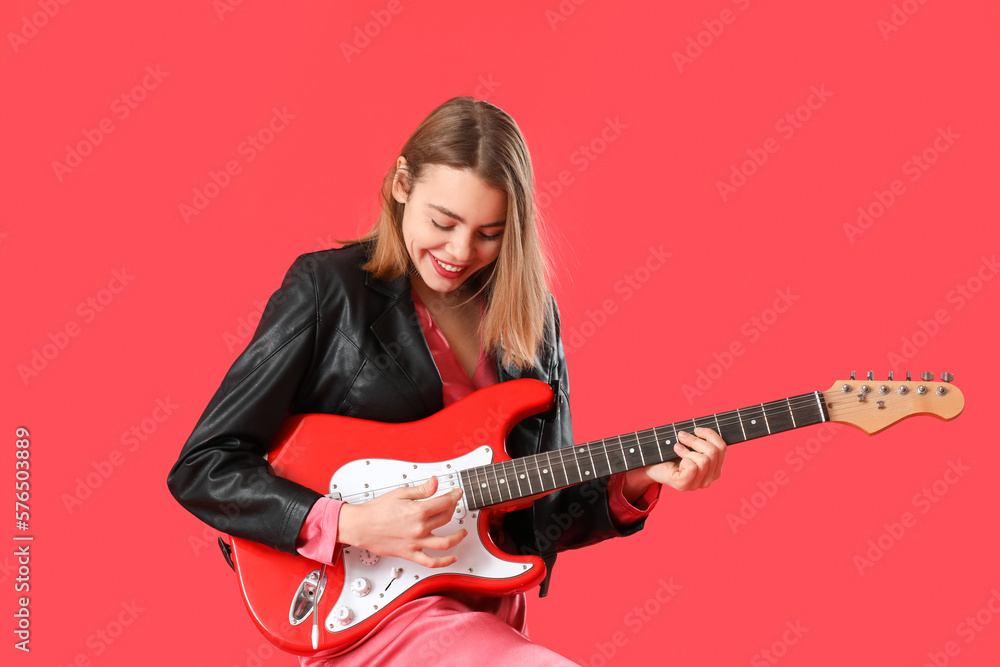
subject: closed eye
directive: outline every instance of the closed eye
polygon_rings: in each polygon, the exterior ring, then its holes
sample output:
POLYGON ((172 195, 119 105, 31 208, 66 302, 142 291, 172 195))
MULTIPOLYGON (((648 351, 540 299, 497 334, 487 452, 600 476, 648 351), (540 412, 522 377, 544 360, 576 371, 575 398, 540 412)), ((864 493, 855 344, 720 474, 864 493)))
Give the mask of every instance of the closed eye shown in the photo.
MULTIPOLYGON (((488 234, 484 232, 478 232, 481 238, 488 241, 495 240, 499 240, 503 235, 502 230, 500 233, 494 234, 488 234)), ((449 231, 455 227, 454 225, 448 226, 442 225, 438 223, 431 217, 431 221, 435 228, 445 231, 449 231)))

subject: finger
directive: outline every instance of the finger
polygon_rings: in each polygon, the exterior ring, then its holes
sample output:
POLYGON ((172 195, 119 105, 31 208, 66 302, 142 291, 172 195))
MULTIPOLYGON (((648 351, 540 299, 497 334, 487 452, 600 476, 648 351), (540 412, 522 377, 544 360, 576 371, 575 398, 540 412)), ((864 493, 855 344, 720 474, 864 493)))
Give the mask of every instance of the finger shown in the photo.
POLYGON ((457 562, 457 556, 453 555, 449 555, 438 557, 431 557, 421 551, 414 551, 407 559, 426 567, 435 568, 444 567, 457 562))
POLYGON ((438 484, 438 477, 432 476, 425 482, 417 486, 409 487, 405 487, 395 490, 401 498, 413 500, 417 500, 432 497, 437 490, 438 484))
POLYGON ((428 549, 445 551, 454 548, 458 544, 467 536, 468 532, 465 528, 449 535, 443 536, 433 535, 419 541, 419 545, 422 550, 428 549))
POLYGON ((711 447, 711 451, 707 452, 711 460, 711 469, 709 474, 706 479, 702 483, 703 488, 708 486, 712 482, 716 480, 721 476, 722 468, 726 453, 726 443, 718 433, 711 429, 706 428, 696 429, 698 437, 700 437, 711 447))
POLYGON ((454 512, 462 493, 461 489, 456 489, 436 497, 425 500, 420 500, 418 506, 420 510, 422 519, 426 522, 432 522, 439 521, 434 525, 436 526, 448 521, 454 512), (443 516, 443 522, 440 521, 443 516))
MULTIPOLYGON (((711 462, 709 456, 699 451, 686 449, 681 445, 677 445, 675 449, 681 458, 679 465, 679 472, 685 473, 679 481, 683 487, 677 486, 678 490, 689 490, 701 487, 702 481, 711 469, 711 462)), ((696 438, 689 436, 690 441, 696 438)))

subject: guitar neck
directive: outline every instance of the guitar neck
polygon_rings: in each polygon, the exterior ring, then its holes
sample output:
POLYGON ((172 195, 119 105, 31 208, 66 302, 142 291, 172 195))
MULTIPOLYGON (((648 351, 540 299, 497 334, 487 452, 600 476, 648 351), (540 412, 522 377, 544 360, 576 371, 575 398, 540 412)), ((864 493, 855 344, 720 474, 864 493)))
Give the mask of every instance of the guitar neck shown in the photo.
POLYGON ((461 476, 469 509, 477 509, 497 505, 658 463, 679 458, 674 449, 680 431, 692 432, 695 427, 708 427, 719 433, 728 445, 823 422, 830 419, 823 392, 817 391, 788 398, 656 427, 530 456, 463 470, 461 476))

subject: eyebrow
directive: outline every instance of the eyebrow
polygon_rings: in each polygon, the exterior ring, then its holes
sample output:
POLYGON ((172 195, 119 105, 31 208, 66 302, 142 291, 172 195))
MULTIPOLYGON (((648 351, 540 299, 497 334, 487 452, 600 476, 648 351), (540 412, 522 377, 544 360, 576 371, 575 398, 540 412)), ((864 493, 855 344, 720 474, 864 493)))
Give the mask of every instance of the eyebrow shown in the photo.
MULTIPOLYGON (((428 203, 427 206, 434 209, 451 218, 463 223, 467 222, 462 217, 446 208, 446 207, 431 203, 428 203)), ((505 220, 500 220, 482 225, 480 227, 492 227, 505 226, 506 222, 505 220)))

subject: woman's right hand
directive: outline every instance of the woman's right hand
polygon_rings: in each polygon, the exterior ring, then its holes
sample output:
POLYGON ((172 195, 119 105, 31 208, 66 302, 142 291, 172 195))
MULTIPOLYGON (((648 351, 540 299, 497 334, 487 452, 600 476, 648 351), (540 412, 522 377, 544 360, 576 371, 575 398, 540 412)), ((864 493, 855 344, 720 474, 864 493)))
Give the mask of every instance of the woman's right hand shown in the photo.
POLYGON ((434 535, 431 531, 448 523, 454 514, 463 490, 457 489, 433 498, 438 486, 438 478, 433 476, 421 486, 397 488, 362 504, 345 504, 341 507, 338 525, 338 542, 365 549, 384 556, 401 557, 427 567, 444 567, 457 561, 457 555, 436 556, 428 556, 423 550, 448 550, 457 545, 467 534, 465 528, 446 536, 434 535))

